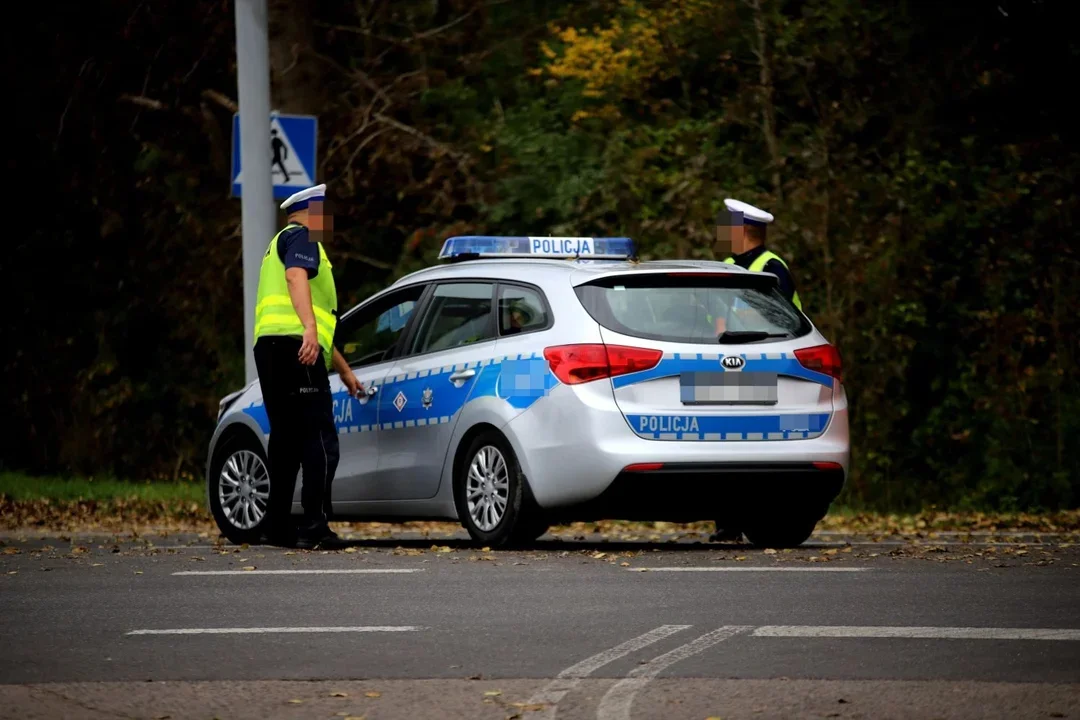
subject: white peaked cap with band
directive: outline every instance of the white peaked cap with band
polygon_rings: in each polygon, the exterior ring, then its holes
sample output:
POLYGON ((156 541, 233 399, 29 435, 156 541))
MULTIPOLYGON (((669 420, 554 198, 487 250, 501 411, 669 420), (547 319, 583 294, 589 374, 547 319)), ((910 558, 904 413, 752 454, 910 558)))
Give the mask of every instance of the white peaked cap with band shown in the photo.
POLYGON ((326 184, 321 184, 307 188, 292 195, 285 200, 280 206, 281 210, 286 210, 290 212, 296 212, 307 208, 309 203, 313 201, 325 201, 326 184))
POLYGON ((724 201, 726 206, 729 211, 742 213, 744 222, 748 224, 759 225, 764 225, 770 223, 774 220, 774 216, 770 213, 761 209, 741 201, 728 198, 724 201))

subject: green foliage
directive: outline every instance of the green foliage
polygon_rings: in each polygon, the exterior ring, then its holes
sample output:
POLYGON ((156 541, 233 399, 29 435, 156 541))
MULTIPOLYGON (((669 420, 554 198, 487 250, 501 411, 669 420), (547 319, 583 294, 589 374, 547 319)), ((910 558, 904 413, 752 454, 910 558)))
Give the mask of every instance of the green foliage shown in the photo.
MULTIPOLYGON (((714 257, 712 222, 725 196, 763 205, 777 215, 768 243, 790 262, 809 317, 842 351, 851 416, 854 471, 841 501, 851 508, 914 510, 930 505, 1015 510, 1080 506, 1080 459, 1066 445, 1079 429, 1080 262, 1073 237, 1080 155, 1067 92, 1054 83, 1075 73, 1079 54, 1068 4, 1006 2, 980 7, 825 0, 595 0, 314 3, 306 49, 275 70, 275 94, 289 90, 294 77, 320 119, 322 169, 340 208, 332 255, 343 306, 355 303, 399 276, 433 263, 443 239, 452 233, 629 234, 647 257, 714 257)), ((1 320, 12 351, 4 357, 0 407, 14 430, 0 438, 3 467, 163 478, 200 473, 218 398, 243 381, 239 202, 226 196, 230 109, 214 98, 236 94, 231 8, 218 2, 169 2, 153 7, 116 1, 42 20, 4 49, 17 59, 39 45, 57 50, 15 80, 47 100, 22 116, 26 175, 54 208, 15 236, 1 267, 16 308, 1 320)))

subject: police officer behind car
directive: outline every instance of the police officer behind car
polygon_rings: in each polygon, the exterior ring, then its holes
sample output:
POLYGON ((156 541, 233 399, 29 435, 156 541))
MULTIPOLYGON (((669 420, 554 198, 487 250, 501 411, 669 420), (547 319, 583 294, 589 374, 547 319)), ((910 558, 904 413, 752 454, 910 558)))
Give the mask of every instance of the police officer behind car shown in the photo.
POLYGON ((337 322, 337 294, 330 263, 321 242, 332 233, 332 217, 325 209, 325 185, 318 185, 292 195, 280 205, 288 214, 288 225, 270 241, 261 265, 256 308, 254 357, 270 427, 269 464, 271 483, 269 518, 271 539, 282 544, 308 548, 339 539, 329 528, 331 486, 340 456, 328 372, 335 369, 351 395, 356 396, 362 388, 343 357, 332 344, 337 322), (299 529, 291 523, 291 506, 297 473, 303 467, 301 498, 304 515, 299 529))
POLYGON ((786 263, 777 255, 766 248, 766 226, 774 220, 773 215, 763 210, 738 200, 726 199, 725 204, 731 219, 730 226, 730 242, 732 255, 724 259, 727 263, 734 264, 754 272, 767 272, 778 276, 780 292, 801 311, 802 303, 795 289, 795 283, 786 263))
MULTIPOLYGON (((732 199, 725 199, 726 212, 718 222, 718 238, 725 246, 730 245, 729 251, 734 254, 727 257, 724 262, 737 265, 754 272, 769 272, 777 276, 781 293, 798 308, 802 309, 801 301, 795 289, 794 280, 785 262, 766 247, 766 226, 775 219, 772 214, 744 202, 732 199)), ((715 532, 709 540, 738 540, 742 534, 737 528, 724 526, 717 520, 715 532)))

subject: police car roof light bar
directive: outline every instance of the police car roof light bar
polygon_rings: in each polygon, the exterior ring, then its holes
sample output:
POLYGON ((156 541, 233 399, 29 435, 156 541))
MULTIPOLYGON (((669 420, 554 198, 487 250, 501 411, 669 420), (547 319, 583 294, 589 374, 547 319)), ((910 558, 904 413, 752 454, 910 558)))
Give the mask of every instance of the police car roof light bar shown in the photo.
POLYGON ((521 259, 541 257, 560 259, 592 259, 627 260, 635 257, 635 246, 629 237, 541 237, 519 236, 456 236, 446 239, 439 255, 440 260, 458 261, 482 258, 517 258, 521 259))

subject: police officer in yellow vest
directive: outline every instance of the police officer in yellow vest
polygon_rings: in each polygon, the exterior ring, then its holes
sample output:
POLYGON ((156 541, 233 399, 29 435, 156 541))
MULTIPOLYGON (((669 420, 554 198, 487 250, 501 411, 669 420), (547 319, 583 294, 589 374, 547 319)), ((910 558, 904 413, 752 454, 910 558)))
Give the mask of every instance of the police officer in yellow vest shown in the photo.
MULTIPOLYGON (((802 309, 801 301, 795 289, 795 284, 786 264, 780 257, 766 248, 766 226, 775 219, 772 214, 744 202, 732 199, 725 199, 726 213, 721 213, 722 219, 718 219, 717 228, 722 237, 716 238, 726 246, 730 244, 731 255, 725 258, 724 262, 737 265, 754 272, 768 272, 777 275, 780 292, 798 308, 802 309)), ((711 541, 734 540, 741 538, 742 532, 736 527, 725 527, 717 520, 715 531, 710 537, 711 541)))
POLYGON ((363 389, 333 342, 337 321, 337 297, 332 268, 321 242, 332 234, 332 216, 325 208, 325 184, 295 193, 280 205, 288 213, 288 224, 270 242, 262 261, 255 314, 254 356, 270 428, 269 445, 270 496, 268 521, 271 540, 281 544, 308 548, 338 540, 327 524, 331 514, 331 487, 340 456, 328 372, 336 371, 351 395, 357 396, 363 389), (303 467, 301 498, 304 514, 299 528, 292 523, 291 506, 297 473, 303 467))
POLYGON ((766 248, 766 226, 774 220, 773 215, 763 210, 738 200, 726 199, 725 205, 732 220, 730 228, 731 248, 733 255, 726 258, 725 262, 739 266, 755 272, 768 272, 778 276, 780 292, 802 311, 801 301, 795 289, 795 283, 786 263, 777 255, 766 248))

